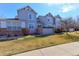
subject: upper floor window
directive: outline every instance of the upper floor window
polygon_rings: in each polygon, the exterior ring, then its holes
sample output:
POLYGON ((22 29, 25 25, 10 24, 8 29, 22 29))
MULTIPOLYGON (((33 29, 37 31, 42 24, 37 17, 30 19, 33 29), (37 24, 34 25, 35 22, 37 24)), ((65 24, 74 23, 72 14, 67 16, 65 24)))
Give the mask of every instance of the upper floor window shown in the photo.
POLYGON ((29 11, 29 8, 26 9, 29 11))
POLYGON ((50 21, 52 19, 49 17, 47 17, 47 21, 50 21))
POLYGON ((55 19, 53 19, 53 24, 55 24, 55 19))
POLYGON ((49 19, 48 20, 49 22, 49 19))
POLYGON ((29 15, 29 19, 32 19, 32 15, 30 13, 29 15))

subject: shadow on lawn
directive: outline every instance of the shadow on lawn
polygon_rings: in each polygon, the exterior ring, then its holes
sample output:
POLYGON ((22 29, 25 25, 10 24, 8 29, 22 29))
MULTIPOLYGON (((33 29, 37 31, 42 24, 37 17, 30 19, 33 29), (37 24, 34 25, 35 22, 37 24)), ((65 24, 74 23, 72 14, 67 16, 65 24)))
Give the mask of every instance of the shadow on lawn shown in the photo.
POLYGON ((17 40, 17 39, 21 38, 29 40, 37 38, 41 38, 50 36, 51 35, 61 35, 65 33, 55 33, 55 34, 43 35, 27 35, 19 37, 7 37, 3 39, 0 38, 0 42, 9 41, 13 40, 17 40))
POLYGON ((3 39, 5 40, 1 39, 0 38, 0 42, 9 41, 15 40, 13 39, 3 39))

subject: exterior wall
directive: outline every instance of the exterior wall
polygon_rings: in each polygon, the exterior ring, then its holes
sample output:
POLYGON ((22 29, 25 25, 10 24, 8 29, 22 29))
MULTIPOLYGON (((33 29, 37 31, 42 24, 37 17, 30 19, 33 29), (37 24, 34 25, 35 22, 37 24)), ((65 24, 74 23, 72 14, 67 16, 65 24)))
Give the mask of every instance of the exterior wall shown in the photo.
POLYGON ((54 19, 51 14, 47 14, 46 16, 39 16, 37 20, 38 20, 38 31, 36 31, 40 34, 46 35, 51 34, 55 33, 54 32, 54 27, 55 23, 54 25, 54 19))
POLYGON ((17 12, 19 20, 28 20, 28 12, 24 9, 20 10, 17 11, 17 12))
POLYGON ((9 20, 3 19, 1 20, 0 21, 0 36, 6 36, 6 38, 9 34, 9 36, 22 35, 23 34, 20 27, 20 21, 18 20, 9 20))
POLYGON ((0 20, 0 28, 7 28, 6 20, 0 20))
POLYGON ((3 36, 5 36, 6 38, 8 31, 7 33, 7 29, 5 28, 0 28, 0 37, 3 36))
POLYGON ((26 28, 26 22, 24 21, 22 21, 21 20, 20 25, 22 29, 25 28, 26 28))
POLYGON ((37 23, 35 22, 25 22, 25 27, 23 27, 27 30, 28 28, 29 32, 26 33, 31 34, 32 34, 36 32, 37 27, 37 23))
POLYGON ((57 18, 55 18, 55 23, 56 21, 55 26, 56 29, 61 29, 61 19, 57 18))
POLYGON ((37 23, 33 22, 35 23, 30 23, 28 24, 29 34, 34 34, 36 31, 37 27, 37 23))
POLYGON ((22 36, 23 35, 22 31, 14 31, 8 30, 7 32, 7 36, 22 36))
POLYGON ((47 16, 41 16, 40 15, 39 20, 43 25, 45 27, 54 27, 55 26, 55 22, 54 18, 50 15, 45 15, 47 16))
POLYGON ((16 20, 7 20, 7 29, 10 30, 16 31, 17 30, 21 30, 20 21, 16 20))
POLYGON ((20 35, 24 35, 23 34, 20 27, 20 21, 16 20, 0 20, 0 36, 3 36, 7 37, 8 35, 11 36, 15 36, 16 34, 16 36, 20 35))
POLYGON ((17 11, 18 16, 19 20, 28 20, 26 21, 33 20, 33 22, 35 18, 36 20, 36 13, 32 11, 34 10, 30 9, 32 8, 26 7, 22 9, 17 11), (31 20, 29 17, 31 14, 31 20))
POLYGON ((44 26, 47 27, 53 27, 54 26, 53 22, 53 18, 50 16, 46 16, 44 20, 44 26))
POLYGON ((29 29, 23 28, 22 27, 22 31, 23 35, 29 34, 29 29))
POLYGON ((51 28, 43 28, 41 33, 40 31, 40 34, 45 35, 54 34, 54 30, 51 28))
POLYGON ((67 31, 72 32, 76 30, 73 28, 69 28, 69 30, 67 31))
POLYGON ((25 20, 21 20, 20 25, 21 23, 21 30, 23 34, 24 35, 29 34, 29 29, 27 27, 27 22, 25 20))
POLYGON ((1 21, 1 28, 7 28, 6 21, 1 21))
POLYGON ((0 20, 0 37, 3 36, 5 36, 6 38, 7 34, 7 29, 6 20, 0 20))
POLYGON ((23 20, 27 23, 25 23, 25 28, 29 30, 29 34, 32 34, 36 32, 37 27, 36 14, 31 8, 27 7, 26 8, 19 10, 18 11, 18 16, 19 20, 20 20, 24 21, 23 20))
POLYGON ((8 35, 11 36, 16 36, 23 35, 21 30, 20 21, 18 20, 7 20, 7 27, 8 35))

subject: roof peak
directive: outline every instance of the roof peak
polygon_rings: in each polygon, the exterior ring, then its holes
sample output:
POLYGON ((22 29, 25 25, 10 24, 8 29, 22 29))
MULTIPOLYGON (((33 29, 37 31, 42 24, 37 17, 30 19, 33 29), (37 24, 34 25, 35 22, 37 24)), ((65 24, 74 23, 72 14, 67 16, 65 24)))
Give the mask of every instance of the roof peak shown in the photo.
POLYGON ((46 13, 52 15, 51 12, 46 13))
POLYGON ((54 16, 60 18, 62 17, 59 15, 54 16))
POLYGON ((46 16, 50 16, 55 17, 51 14, 53 13, 51 13, 50 12, 46 14, 46 16))
POLYGON ((36 11, 34 11, 28 4, 27 6, 20 8, 17 10, 22 10, 28 8, 30 8, 33 12, 37 14, 36 11))

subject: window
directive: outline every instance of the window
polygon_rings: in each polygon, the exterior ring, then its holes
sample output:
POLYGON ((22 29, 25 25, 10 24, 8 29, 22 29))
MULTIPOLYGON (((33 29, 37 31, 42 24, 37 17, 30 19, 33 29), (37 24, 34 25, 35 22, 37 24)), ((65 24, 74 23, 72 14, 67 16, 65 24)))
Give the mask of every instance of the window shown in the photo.
POLYGON ((33 28, 33 25, 30 25, 29 28, 33 28))
POLYGON ((29 28, 34 28, 33 24, 29 24, 29 28))
POLYGON ((32 19, 32 17, 30 13, 29 15, 29 19, 32 19))
POLYGON ((29 8, 26 9, 29 11, 29 8))
POLYGON ((25 28, 26 25, 25 22, 21 22, 21 27, 24 28, 25 28))
POLYGON ((13 26, 8 26, 8 30, 19 30, 20 28, 21 27, 13 26))
POLYGON ((55 24, 55 19, 53 19, 53 24, 55 24))
POLYGON ((1 28, 7 28, 6 23, 5 21, 1 21, 1 28))
POLYGON ((49 22, 49 19, 48 20, 49 22))
POLYGON ((50 22, 51 18, 52 17, 47 17, 47 21, 50 22))
POLYGON ((11 26, 7 26, 9 27, 6 29, 11 30, 11 26))

